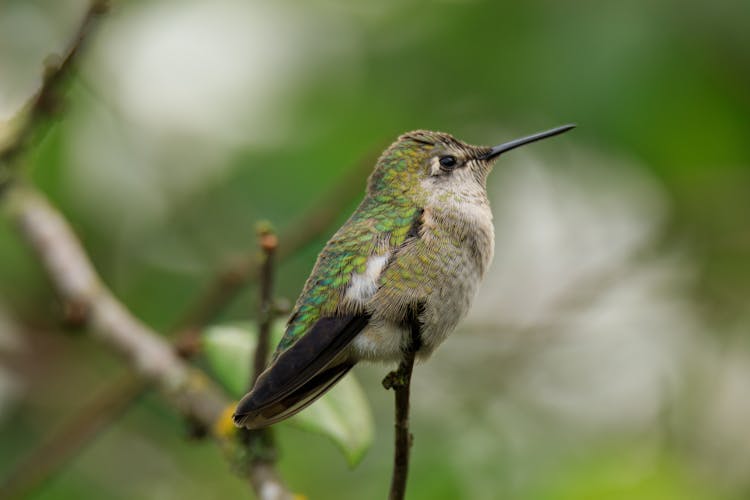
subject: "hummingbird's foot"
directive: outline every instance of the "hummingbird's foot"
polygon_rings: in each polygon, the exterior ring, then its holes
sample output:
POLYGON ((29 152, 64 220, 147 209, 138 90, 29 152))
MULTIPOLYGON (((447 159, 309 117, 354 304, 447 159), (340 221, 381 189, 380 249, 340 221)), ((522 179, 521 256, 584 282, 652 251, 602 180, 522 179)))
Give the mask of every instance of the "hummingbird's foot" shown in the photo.
POLYGON ((420 303, 415 306, 410 312, 407 322, 410 330, 410 343, 403 348, 403 357, 397 369, 392 371, 386 375, 382 382, 383 387, 387 390, 393 389, 398 392, 399 389, 405 389, 408 393, 414 363, 416 355, 422 345, 420 316, 424 310, 424 304, 420 303))
POLYGON ((393 389, 395 390, 407 386, 409 383, 410 374, 406 373, 402 362, 397 370, 394 370, 388 373, 382 381, 383 387, 387 390, 393 389))

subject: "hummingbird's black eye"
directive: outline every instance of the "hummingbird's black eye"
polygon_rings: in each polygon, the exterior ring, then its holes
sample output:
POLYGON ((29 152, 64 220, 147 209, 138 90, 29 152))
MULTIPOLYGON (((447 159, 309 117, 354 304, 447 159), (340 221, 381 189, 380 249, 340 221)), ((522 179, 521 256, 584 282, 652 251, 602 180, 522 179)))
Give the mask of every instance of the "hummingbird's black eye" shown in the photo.
POLYGON ((447 155, 440 157, 439 161, 442 170, 446 171, 450 171, 454 169, 458 165, 458 161, 453 155, 447 155))

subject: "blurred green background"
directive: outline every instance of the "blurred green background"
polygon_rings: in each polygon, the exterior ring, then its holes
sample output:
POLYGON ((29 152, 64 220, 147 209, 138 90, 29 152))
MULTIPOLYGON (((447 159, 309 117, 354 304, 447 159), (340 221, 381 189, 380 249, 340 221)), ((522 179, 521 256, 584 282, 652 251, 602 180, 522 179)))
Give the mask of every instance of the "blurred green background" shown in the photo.
MULTIPOLYGON (((580 127, 567 135, 514 152, 498 164, 488 185, 496 219, 496 258, 471 314, 429 362, 416 368, 413 398, 414 450, 408 497, 415 499, 738 499, 750 497, 750 60, 750 3, 745 0, 616 2, 533 0, 525 2, 284 0, 273 2, 238 0, 118 0, 93 38, 66 90, 65 113, 29 151, 23 170, 69 217, 106 282, 130 309, 154 327, 165 331, 228 261, 256 246, 255 221, 266 218, 282 230, 325 196, 356 196, 329 188, 403 132, 417 128, 443 130, 471 143, 492 144, 569 122, 580 127)), ((4 216, 0 228, 0 478, 127 367, 83 334, 61 330, 59 306, 45 277, 4 216)), ((32 494, 32 498, 213 498, 250 495, 212 443, 187 441, 185 424, 154 394, 149 393, 32 494)), ((313 499, 383 498, 389 484, 393 401, 378 382, 389 367, 369 366, 356 370, 375 411, 375 445, 354 471, 326 439, 281 426, 281 469, 291 487, 313 499)), ((0 142, 11 119, 38 87, 45 57, 65 49, 87 5, 84 0, 0 0, 0 142)), ((325 232, 278 267, 277 294, 294 301, 323 243, 356 204, 355 200, 325 232)), ((221 321, 246 319, 254 315, 256 290, 249 286, 221 321)), ((363 177, 350 186, 354 194, 364 189, 363 177)))

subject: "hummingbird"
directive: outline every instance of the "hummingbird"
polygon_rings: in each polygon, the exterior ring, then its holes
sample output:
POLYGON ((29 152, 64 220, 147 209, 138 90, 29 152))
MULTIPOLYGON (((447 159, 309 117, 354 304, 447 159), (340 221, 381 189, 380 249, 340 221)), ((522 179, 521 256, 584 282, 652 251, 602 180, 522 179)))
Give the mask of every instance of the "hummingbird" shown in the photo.
POLYGON ((381 154, 368 180, 365 197, 353 214, 325 245, 295 305, 269 367, 258 378, 252 389, 237 405, 233 418, 235 425, 252 429, 262 428, 291 417, 323 395, 359 361, 399 362, 407 348, 415 349, 417 359, 426 359, 465 315, 494 254, 494 228, 486 188, 487 177, 499 156, 515 148, 566 132, 576 126, 569 124, 492 147, 469 145, 446 133, 420 130, 403 134, 381 154))

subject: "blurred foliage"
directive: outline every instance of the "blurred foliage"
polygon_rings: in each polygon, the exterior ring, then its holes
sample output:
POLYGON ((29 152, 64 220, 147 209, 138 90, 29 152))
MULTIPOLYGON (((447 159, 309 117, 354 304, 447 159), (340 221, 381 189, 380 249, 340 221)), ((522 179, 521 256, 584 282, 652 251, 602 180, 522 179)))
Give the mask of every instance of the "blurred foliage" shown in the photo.
MULTIPOLYGON (((563 425, 540 407, 515 407, 509 373, 524 366, 523 356, 510 357, 507 365, 452 362, 442 351, 423 368, 460 384, 461 394, 451 392, 435 377, 413 396, 415 444, 409 498, 430 498, 746 498, 750 493, 746 467, 749 447, 740 430, 718 439, 711 429, 737 429, 716 422, 747 422, 736 406, 750 400, 746 388, 750 292, 750 3, 745 0, 612 2, 535 0, 514 3, 464 0, 359 2, 282 0, 278 2, 121 0, 91 43, 79 74, 67 84, 64 118, 50 123, 29 154, 22 173, 39 185, 71 220, 107 284, 139 316, 158 329, 167 330, 225 262, 256 247, 254 221, 263 218, 282 228, 304 212, 352 165, 381 149, 400 133, 415 128, 446 130, 469 142, 491 144, 570 121, 580 127, 560 141, 537 146, 533 152, 575 183, 577 147, 596 151, 608 177, 624 157, 662 193, 667 214, 650 251, 686 258, 694 280, 665 288, 675 297, 688 296, 699 330, 687 350, 713 353, 671 376, 685 392, 669 391, 664 411, 636 429, 615 427, 592 439, 577 437, 589 427, 585 419, 563 425), (504 405, 524 416, 497 420, 489 410, 504 405), (710 413, 714 427, 690 418, 710 413), (471 424, 452 426, 467 414, 471 424), (471 407, 457 406, 462 395, 471 407)), ((3 335, 22 347, 11 350, 0 342, 0 362, 14 378, 15 392, 0 396, 0 470, 4 471, 123 369, 118 360, 81 335, 59 332, 59 309, 45 277, 27 254, 6 219, 0 218, 0 316, 3 335)), ((153 396, 147 396, 45 486, 33 498, 201 498, 246 495, 246 486, 233 476, 212 445, 184 441, 181 422, 153 396)), ((280 429, 281 471, 295 489, 313 498, 383 498, 390 472, 392 399, 378 386, 385 367, 364 367, 357 372, 375 411, 376 434, 372 450, 353 472, 323 438, 290 428, 280 429)), ((11 117, 38 85, 43 59, 65 46, 85 6, 85 0, 0 0, 0 122, 11 117)), ((277 293, 293 301, 331 229, 279 267, 277 293)), ((254 312, 255 290, 251 286, 221 319, 246 320, 254 312)), ((469 331, 443 348, 458 351, 475 345, 469 331)), ((652 338, 675 331, 667 324, 655 327, 652 338)), ((482 350, 504 349, 500 336, 482 350)), ((559 249, 550 247, 545 262, 554 261, 559 249)))

